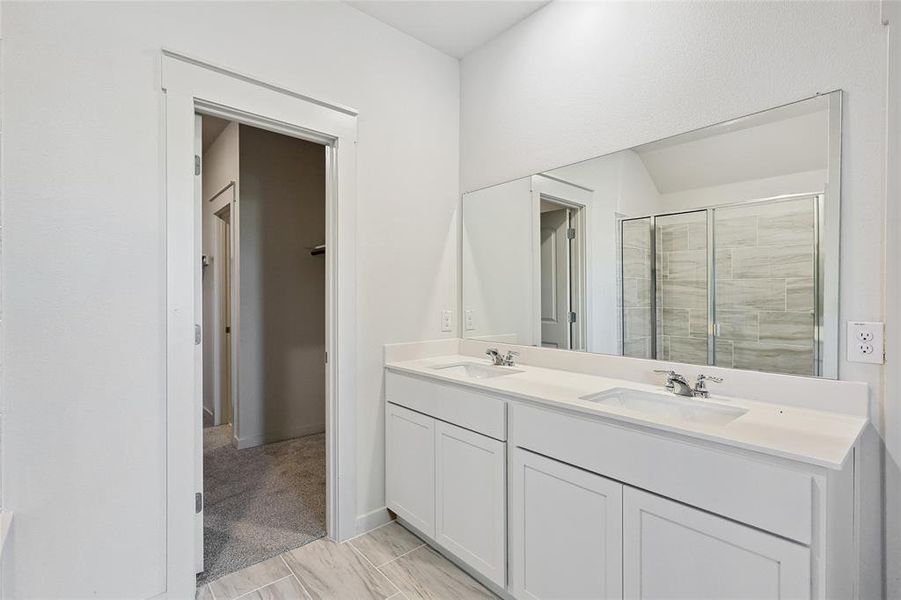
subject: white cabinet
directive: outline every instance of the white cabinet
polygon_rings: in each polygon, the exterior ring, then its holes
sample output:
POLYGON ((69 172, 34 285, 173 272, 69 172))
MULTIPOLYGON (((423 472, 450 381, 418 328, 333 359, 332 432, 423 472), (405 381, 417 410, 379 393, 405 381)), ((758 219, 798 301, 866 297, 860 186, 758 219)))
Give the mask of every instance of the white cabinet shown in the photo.
POLYGON ((392 404, 387 404, 386 417, 386 505, 399 516, 428 536, 435 535, 435 419, 392 404))
POLYGON ((386 494, 388 508, 485 584, 518 600, 640 599, 645 600, 822 600, 854 597, 855 514, 855 462, 853 458, 839 471, 715 445, 565 410, 556 410, 429 378, 390 373, 386 380, 386 494))
POLYGON ((808 547, 632 487, 519 448, 514 450, 511 478, 511 574, 513 595, 519 599, 565 599, 691 600, 774 599, 805 600, 811 597, 811 555, 808 547))
POLYGON ((764 600, 809 599, 811 594, 811 564, 810 551, 807 547, 676 502, 625 486, 623 494, 623 548, 624 598, 650 600, 658 599, 715 600, 745 599, 764 600))
POLYGON ((511 513, 512 588, 515 597, 521 599, 605 599, 622 598, 622 484, 521 449, 515 449, 513 459, 511 513))
POLYGON ((506 584, 506 443, 388 402, 386 410, 386 498, 388 507, 422 534, 503 590, 506 584))
POLYGON ((502 588, 506 582, 505 471, 506 443, 436 420, 436 541, 445 548, 502 588))

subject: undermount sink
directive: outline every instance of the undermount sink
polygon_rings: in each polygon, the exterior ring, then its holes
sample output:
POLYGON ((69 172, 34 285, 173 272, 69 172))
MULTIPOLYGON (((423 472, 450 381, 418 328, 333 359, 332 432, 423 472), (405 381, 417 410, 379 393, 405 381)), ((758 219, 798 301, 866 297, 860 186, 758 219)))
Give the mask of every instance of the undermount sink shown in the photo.
POLYGON ((444 373, 478 379, 483 379, 504 376, 522 372, 513 368, 468 362, 433 367, 433 369, 444 373))
POLYGON ((690 422, 717 425, 724 425, 742 416, 748 411, 744 408, 720 405, 701 400, 673 395, 667 395, 624 388, 615 388, 581 397, 580 399, 639 412, 651 416, 666 418, 675 418, 690 422))

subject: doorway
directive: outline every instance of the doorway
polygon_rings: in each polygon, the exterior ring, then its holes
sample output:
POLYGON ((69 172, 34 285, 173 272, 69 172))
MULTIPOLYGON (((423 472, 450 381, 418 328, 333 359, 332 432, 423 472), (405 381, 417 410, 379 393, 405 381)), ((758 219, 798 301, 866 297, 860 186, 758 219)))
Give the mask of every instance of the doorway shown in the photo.
POLYGON ((583 312, 583 280, 580 266, 584 264, 584 229, 582 225, 584 207, 542 195, 540 199, 539 232, 540 325, 541 347, 575 350, 584 349, 584 335, 579 319, 579 313, 583 312))
MULTIPOLYGON (((357 113, 354 109, 324 101, 168 50, 162 50, 161 88, 165 99, 164 121, 166 224, 167 305, 166 318, 166 492, 166 597, 190 597, 196 588, 197 540, 202 538, 202 326, 202 298, 201 189, 199 171, 200 130, 195 128, 195 113, 214 116, 320 144, 326 149, 326 243, 331 251, 325 255, 326 304, 329 308, 326 329, 327 364, 326 369, 326 511, 328 536, 342 542, 356 535, 355 416, 356 358, 355 296, 355 201, 357 113)), ((241 219, 232 213, 232 228, 241 219)))
POLYGON ((325 296, 325 255, 326 153, 323 145, 213 116, 198 115, 201 132, 200 168, 202 211, 203 369, 203 540, 198 549, 198 582, 203 584, 309 543, 326 535, 326 446, 325 442, 326 378, 325 356, 327 311, 325 296))

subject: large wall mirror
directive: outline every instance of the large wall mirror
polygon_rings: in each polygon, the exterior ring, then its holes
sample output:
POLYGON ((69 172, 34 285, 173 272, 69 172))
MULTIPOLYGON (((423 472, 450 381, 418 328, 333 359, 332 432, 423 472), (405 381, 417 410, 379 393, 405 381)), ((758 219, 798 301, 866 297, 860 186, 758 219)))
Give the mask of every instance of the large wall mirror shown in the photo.
POLYGON ((833 378, 837 377, 840 186, 841 91, 836 91, 694 131, 464 194, 462 237, 463 289, 463 334, 466 338, 733 368, 833 378))

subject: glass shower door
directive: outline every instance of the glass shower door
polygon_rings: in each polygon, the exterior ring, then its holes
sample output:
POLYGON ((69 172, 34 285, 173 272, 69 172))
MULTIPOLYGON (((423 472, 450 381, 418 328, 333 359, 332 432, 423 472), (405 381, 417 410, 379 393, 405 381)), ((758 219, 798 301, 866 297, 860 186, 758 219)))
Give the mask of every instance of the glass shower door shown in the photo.
POLYGON ((800 198, 714 209, 715 263, 715 361, 717 366, 804 375, 816 375, 817 243, 817 195, 800 198))
POLYGON ((652 217, 633 219, 625 219, 621 221, 620 234, 620 262, 618 308, 621 314, 619 335, 622 355, 639 358, 654 358, 653 329, 652 319, 653 311, 653 273, 652 252, 653 248, 652 227, 652 217))
POLYGON ((663 360, 697 364, 708 364, 710 356, 709 346, 708 281, 708 211, 703 210, 674 214, 657 216, 655 220, 656 304, 656 358, 663 360))

